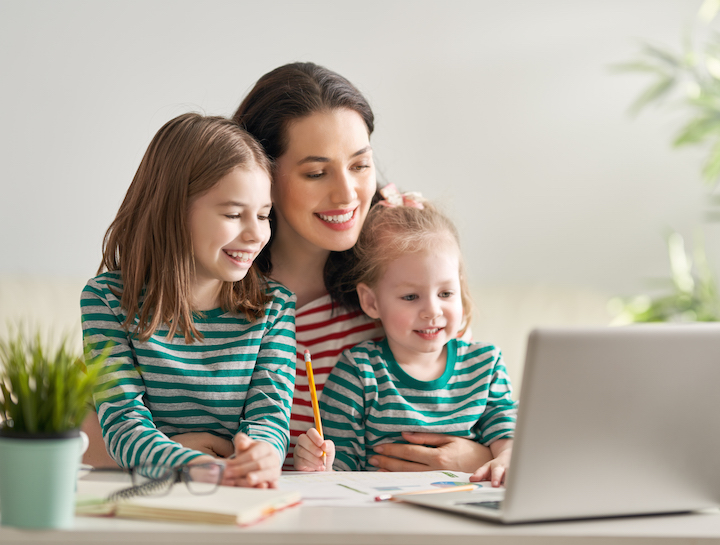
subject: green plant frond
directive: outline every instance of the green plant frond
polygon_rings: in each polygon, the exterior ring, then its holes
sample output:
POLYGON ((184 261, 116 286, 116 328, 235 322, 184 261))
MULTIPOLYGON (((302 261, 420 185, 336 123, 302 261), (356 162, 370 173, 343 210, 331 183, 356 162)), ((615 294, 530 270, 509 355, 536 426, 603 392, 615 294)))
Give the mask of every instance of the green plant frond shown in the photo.
POLYGON ((0 390, 2 394, 0 410, 7 428, 20 432, 36 433, 43 432, 62 432, 78 428, 81 424, 93 392, 102 376, 118 367, 103 365, 113 346, 108 346, 92 360, 93 365, 86 368, 83 359, 70 353, 67 348, 67 338, 62 342, 57 350, 48 351, 38 334, 29 339, 20 333, 7 340, 0 340, 0 390))
POLYGON ((691 111, 696 111, 700 117, 711 117, 720 114, 720 82, 715 90, 709 87, 715 87, 717 84, 708 85, 700 88, 700 93, 696 96, 689 96, 685 99, 687 105, 691 111))
POLYGON ((651 103, 658 101, 670 94, 676 84, 676 79, 672 77, 668 77, 664 76, 644 91, 629 108, 629 112, 634 116, 651 103))
POLYGON ((694 281, 692 275, 692 263, 685 251, 683 237, 678 233, 672 233, 668 238, 667 243, 671 269, 671 276, 676 288, 680 294, 686 294, 691 293, 694 289, 694 281))
POLYGON ((711 134, 716 134, 720 135, 720 114, 716 114, 709 117, 702 117, 693 119, 683 127, 676 138, 673 142, 673 146, 678 147, 690 144, 696 144, 705 140, 711 134))
POLYGON ((651 59, 655 59, 667 67, 674 69, 678 69, 684 65, 682 58, 674 53, 657 46, 645 42, 642 46, 642 55, 651 59))
POLYGON ((650 322, 665 322, 720 321, 720 301, 718 294, 717 281, 707 260, 702 237, 697 235, 692 260, 687 256, 682 237, 677 233, 671 233, 668 237, 668 250, 671 262, 673 285, 671 293, 658 297, 638 296, 629 299, 615 298, 612 303, 616 316, 615 323, 650 322))
POLYGON ((720 141, 716 141, 713 145, 704 165, 702 172, 703 177, 707 184, 714 185, 720 175, 720 141))
POLYGON ((672 74, 669 74, 666 68, 658 65, 643 61, 634 61, 636 62, 620 63, 609 65, 609 71, 618 73, 627 72, 632 72, 651 73, 663 76, 672 77, 672 74))

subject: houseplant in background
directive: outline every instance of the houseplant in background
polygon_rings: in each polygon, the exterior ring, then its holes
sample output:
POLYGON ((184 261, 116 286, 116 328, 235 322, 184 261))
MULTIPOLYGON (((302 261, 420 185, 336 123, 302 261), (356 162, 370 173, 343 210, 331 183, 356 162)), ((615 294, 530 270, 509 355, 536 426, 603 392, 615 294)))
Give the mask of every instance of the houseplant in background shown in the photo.
MULTIPOLYGON (((651 74, 654 78, 651 84, 638 98, 631 107, 631 112, 637 113, 651 104, 672 104, 686 115, 686 120, 673 141, 673 146, 704 145, 710 147, 702 171, 702 176, 711 191, 708 197, 709 208, 706 220, 720 221, 720 196, 711 194, 717 190, 720 177, 720 34, 712 30, 711 25, 720 10, 720 0, 705 0, 698 13, 697 28, 688 36, 682 53, 677 54, 667 49, 646 44, 636 60, 616 66, 617 70, 651 74)), ((704 241, 699 235, 692 255, 687 254, 682 236, 674 232, 667 237, 671 271, 669 293, 653 297, 642 295, 631 298, 616 298, 610 301, 610 311, 617 315, 616 323, 667 321, 720 321, 720 298, 714 273, 706 258, 704 241)))
POLYGON ((103 364, 109 349, 85 365, 82 358, 68 352, 64 340, 56 350, 49 349, 49 343, 42 341, 40 335, 28 336, 19 329, 0 342, 0 417, 2 424, 0 431, 0 511, 2 524, 27 528, 68 528, 73 523, 75 483, 81 454, 88 438, 82 438, 79 430, 94 388, 102 382, 103 364))

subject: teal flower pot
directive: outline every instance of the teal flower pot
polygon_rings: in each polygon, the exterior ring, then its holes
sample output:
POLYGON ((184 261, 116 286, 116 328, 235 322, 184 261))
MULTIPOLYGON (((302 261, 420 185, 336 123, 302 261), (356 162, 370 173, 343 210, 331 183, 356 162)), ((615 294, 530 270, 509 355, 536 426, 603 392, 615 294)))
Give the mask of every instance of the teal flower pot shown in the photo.
POLYGON ((73 527, 76 483, 80 457, 85 443, 78 429, 61 434, 15 434, 0 428, 0 517, 1 525, 37 529, 73 527))

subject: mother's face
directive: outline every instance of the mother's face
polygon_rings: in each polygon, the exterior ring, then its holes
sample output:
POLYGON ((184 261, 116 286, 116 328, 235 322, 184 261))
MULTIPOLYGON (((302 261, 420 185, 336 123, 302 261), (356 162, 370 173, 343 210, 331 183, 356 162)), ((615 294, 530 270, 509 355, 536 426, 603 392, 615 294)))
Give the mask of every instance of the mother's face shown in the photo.
POLYGON ((376 176, 367 128, 361 116, 352 109, 339 109, 331 111, 315 113, 295 121, 287 129, 288 146, 285 153, 276 160, 275 181, 273 185, 273 204, 277 219, 275 238, 311 250, 308 245, 324 250, 339 251, 351 248, 356 242, 376 189, 376 176))

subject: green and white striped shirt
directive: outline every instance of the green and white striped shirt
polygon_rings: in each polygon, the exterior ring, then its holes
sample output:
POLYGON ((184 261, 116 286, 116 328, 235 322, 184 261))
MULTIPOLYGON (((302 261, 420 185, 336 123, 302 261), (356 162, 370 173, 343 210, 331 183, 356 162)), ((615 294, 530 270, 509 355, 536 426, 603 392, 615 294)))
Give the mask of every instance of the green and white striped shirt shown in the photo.
POLYGON ((111 288, 120 293, 123 287, 120 272, 108 272, 90 280, 82 292, 81 305, 84 345, 91 355, 97 354, 109 343, 114 345, 105 366, 119 366, 104 379, 112 384, 109 389, 96 392, 95 402, 107 450, 120 466, 129 467, 144 464, 181 465, 202 454, 170 440, 173 435, 189 432, 208 432, 231 440, 240 431, 254 439, 267 442, 275 447, 281 460, 286 456, 289 433, 289 419, 295 376, 295 296, 279 284, 271 283, 268 290, 272 297, 262 318, 252 324, 241 314, 215 309, 194 315, 194 323, 204 339, 188 345, 180 332, 168 341, 168 328, 164 324, 144 343, 121 326, 126 316, 111 288))
POLYGON ((375 470, 367 461, 376 445, 388 443, 405 443, 401 431, 444 433, 470 439, 488 445, 497 440, 511 438, 514 433, 517 404, 511 397, 511 385, 499 350, 491 345, 454 339, 448 342, 446 369, 442 376, 432 381, 420 381, 407 374, 395 360, 386 339, 379 342, 367 341, 343 352, 324 386, 320 402, 325 437, 334 441, 336 448, 336 457, 333 467, 337 470, 375 470))

